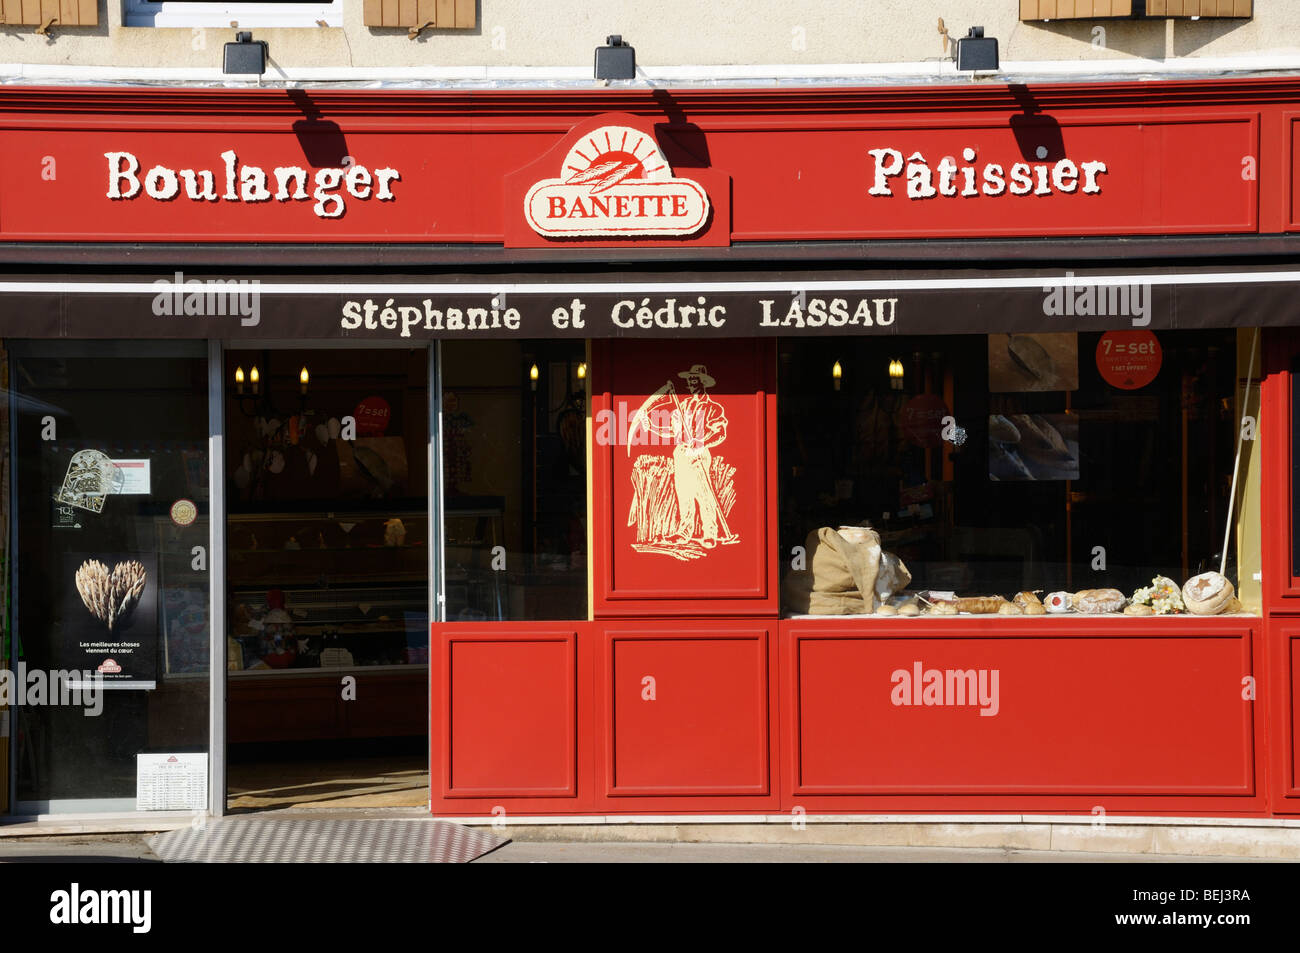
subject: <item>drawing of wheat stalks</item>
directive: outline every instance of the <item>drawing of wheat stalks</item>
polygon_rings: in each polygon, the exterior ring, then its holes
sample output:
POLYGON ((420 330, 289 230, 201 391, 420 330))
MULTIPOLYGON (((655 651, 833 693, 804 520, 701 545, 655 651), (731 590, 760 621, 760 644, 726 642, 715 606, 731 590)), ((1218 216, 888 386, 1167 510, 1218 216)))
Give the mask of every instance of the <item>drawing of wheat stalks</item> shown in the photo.
POLYGON ((147 579, 147 573, 142 563, 133 560, 117 563, 110 572, 106 566, 97 560, 92 559, 84 562, 75 573, 76 588, 88 610, 105 624, 111 633, 115 626, 130 616, 142 595, 147 579))

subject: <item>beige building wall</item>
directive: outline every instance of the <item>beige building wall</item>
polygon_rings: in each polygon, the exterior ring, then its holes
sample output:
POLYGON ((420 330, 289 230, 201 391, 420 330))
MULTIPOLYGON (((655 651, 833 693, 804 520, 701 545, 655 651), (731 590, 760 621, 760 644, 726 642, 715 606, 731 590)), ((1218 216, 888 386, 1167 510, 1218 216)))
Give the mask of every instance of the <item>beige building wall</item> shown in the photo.
MULTIPOLYGON (((1065 21, 1021 23, 1018 0, 814 0, 800 4, 763 0, 478 0, 478 26, 470 31, 429 31, 410 41, 405 30, 364 27, 361 0, 342 0, 342 27, 262 28, 253 13, 240 13, 240 27, 269 42, 273 65, 288 71, 305 68, 480 67, 564 67, 590 71, 594 48, 615 32, 636 48, 639 67, 822 66, 837 64, 931 64, 937 76, 945 53, 937 22, 942 18, 954 40, 976 24, 998 39, 1004 67, 1051 61, 1104 71, 1116 63, 1166 65, 1182 59, 1187 70, 1223 69, 1222 58, 1300 57, 1300 1, 1256 0, 1254 20, 1065 21)), ((49 36, 37 36, 31 26, 0 26, 0 77, 22 73, 15 66, 219 69, 222 45, 234 38, 228 19, 197 28, 123 27, 123 0, 99 0, 100 27, 53 28, 49 36)))

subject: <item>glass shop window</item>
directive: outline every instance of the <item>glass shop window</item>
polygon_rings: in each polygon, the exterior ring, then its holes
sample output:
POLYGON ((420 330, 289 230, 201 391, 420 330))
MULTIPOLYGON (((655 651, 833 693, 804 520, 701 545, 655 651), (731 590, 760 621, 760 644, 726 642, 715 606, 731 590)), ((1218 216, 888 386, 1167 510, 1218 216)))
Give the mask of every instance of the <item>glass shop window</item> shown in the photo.
MULTIPOLYGON (((355 671, 428 663, 428 355, 425 349, 232 349, 225 354, 227 495, 228 667, 239 679, 276 681, 281 670, 324 669, 355 671)), ((243 723, 236 720, 235 696, 232 692, 231 731, 243 723)))
POLYGON ((1235 547, 1230 546, 1225 575, 1217 575, 1227 526, 1237 527, 1229 499, 1239 421, 1235 418, 1236 331, 1164 332, 1136 331, 784 341, 780 347, 779 416, 780 512, 783 553, 804 546, 806 564, 785 565, 782 605, 789 614, 1046 614, 1072 612, 1147 614, 1238 611, 1235 547))
POLYGON ((12 543, 23 557, 14 564, 14 664, 26 667, 28 687, 39 672, 44 694, 16 707, 15 752, 19 808, 90 809, 206 808, 205 764, 208 743, 209 599, 209 505, 207 352, 205 342, 12 342, 9 399, 13 404, 14 521, 12 543), (137 787, 137 778, 155 777, 151 762, 176 756, 188 780, 170 793, 152 782, 137 787), (164 800, 137 803, 138 789, 164 800))
POLYGON ((574 619, 587 618, 587 554, 586 359, 584 342, 518 341, 452 342, 442 343, 442 468, 446 621, 574 619))

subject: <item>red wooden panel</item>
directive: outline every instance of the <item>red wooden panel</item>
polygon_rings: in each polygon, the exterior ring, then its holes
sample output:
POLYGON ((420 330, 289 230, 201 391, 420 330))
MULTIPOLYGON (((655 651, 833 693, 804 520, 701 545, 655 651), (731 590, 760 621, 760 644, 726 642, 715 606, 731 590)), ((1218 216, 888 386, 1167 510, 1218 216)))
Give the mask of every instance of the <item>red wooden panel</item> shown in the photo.
POLYGON ((1291 477, 1296 448, 1292 446, 1292 393, 1296 382, 1290 373, 1291 361, 1300 354, 1300 333, 1293 329, 1266 329, 1262 332, 1261 351, 1265 376, 1261 382, 1258 442, 1261 459, 1261 510, 1263 523, 1273 529, 1262 536, 1262 554, 1263 592, 1266 610, 1295 611, 1300 599, 1300 577, 1292 563, 1292 540, 1295 529, 1296 503, 1292 498, 1291 477))
POLYGON ((1270 748, 1272 753, 1273 805, 1274 813, 1300 813, 1300 699, 1300 616, 1272 617, 1269 621, 1269 638, 1272 645, 1270 674, 1259 697, 1270 699, 1270 748))
POLYGON ((1300 658, 1297 654, 1297 647, 1300 643, 1300 636, 1294 628, 1283 633, 1287 665, 1281 672, 1282 678, 1289 692, 1287 703, 1289 714, 1287 721, 1289 735, 1283 738, 1290 741, 1285 750, 1290 759, 1290 778, 1286 794, 1290 797, 1300 797, 1300 734, 1300 705, 1296 704, 1300 696, 1300 658))
POLYGON ((576 796, 577 714, 577 631, 534 635, 463 629, 445 636, 445 700, 447 716, 443 752, 444 796, 576 796))
POLYGON ((768 795, 771 791, 769 677, 770 629, 754 625, 683 623, 668 627, 627 624, 607 632, 604 684, 610 718, 605 723, 605 793, 612 797, 684 797, 678 807, 690 810, 690 797, 768 795))
MULTIPOLYGON (((767 341, 688 340, 684 341, 600 341, 593 354, 593 435, 596 601, 596 616, 643 614, 776 614, 776 568, 772 556, 775 530, 774 349, 767 341)), ((685 304, 699 311, 698 299, 656 303, 665 319, 685 304)), ((640 301, 623 310, 632 321, 640 301)))
POLYGON ((1255 675, 1251 619, 1076 620, 962 619, 949 620, 790 621, 782 623, 786 769, 783 805, 812 811, 901 810, 1083 810, 1099 805, 1111 812, 1230 810, 1260 810, 1262 767, 1256 753, 1260 727, 1252 700, 1243 697, 1243 677, 1255 675), (969 679, 946 674, 973 672, 977 697, 961 698, 969 679), (918 662, 922 672, 920 699, 911 685, 918 662), (942 682, 929 681, 928 671, 943 673, 942 682))
POLYGON ((1287 231, 1300 230, 1300 169, 1300 130, 1300 112, 1289 111, 1283 114, 1287 135, 1286 177, 1287 195, 1287 231))

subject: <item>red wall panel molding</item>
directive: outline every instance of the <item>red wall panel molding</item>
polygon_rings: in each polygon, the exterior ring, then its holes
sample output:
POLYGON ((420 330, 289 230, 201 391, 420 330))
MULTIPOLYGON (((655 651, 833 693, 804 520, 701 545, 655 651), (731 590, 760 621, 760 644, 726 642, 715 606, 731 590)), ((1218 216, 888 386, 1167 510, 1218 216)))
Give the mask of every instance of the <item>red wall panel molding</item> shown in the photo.
POLYGON ((599 624, 601 651, 599 684, 601 804, 606 812, 707 811, 766 811, 776 808, 776 623, 734 619, 709 621, 643 620, 599 624))
POLYGON ((1243 693, 1243 678, 1257 674, 1253 643, 1260 623, 1245 619, 1165 619, 1135 625, 1126 620, 911 620, 870 624, 793 620, 781 623, 786 806, 817 810, 1038 810, 1131 811, 1260 810, 1263 759, 1257 756, 1263 715, 1243 693))
POLYGON ((1300 617, 1273 616, 1269 621, 1271 648, 1270 676, 1265 687, 1271 701, 1270 714, 1269 747, 1272 754, 1271 763, 1273 810, 1277 813, 1300 813, 1300 705, 1296 704, 1300 696, 1300 617))
POLYGON ((513 814, 590 808, 591 684, 589 633, 584 623, 462 623, 432 625, 431 678, 432 799, 435 813, 488 813, 499 807, 513 814))
POLYGON ((1300 356, 1300 332, 1295 329, 1264 329, 1262 343, 1264 378, 1261 383, 1259 433, 1261 460, 1261 503, 1264 525, 1270 529, 1262 535, 1262 564, 1265 611, 1295 611, 1300 608, 1300 577, 1292 563, 1292 542, 1295 531, 1295 502, 1292 498, 1291 478, 1295 451, 1292 438, 1295 423, 1292 411, 1295 381, 1291 371, 1291 362, 1300 356))
POLYGON ((776 524, 774 344, 766 340, 692 340, 687 331, 682 341, 601 341, 593 343, 593 471, 595 610, 597 617, 648 615, 776 615, 779 610, 774 559, 776 524))

